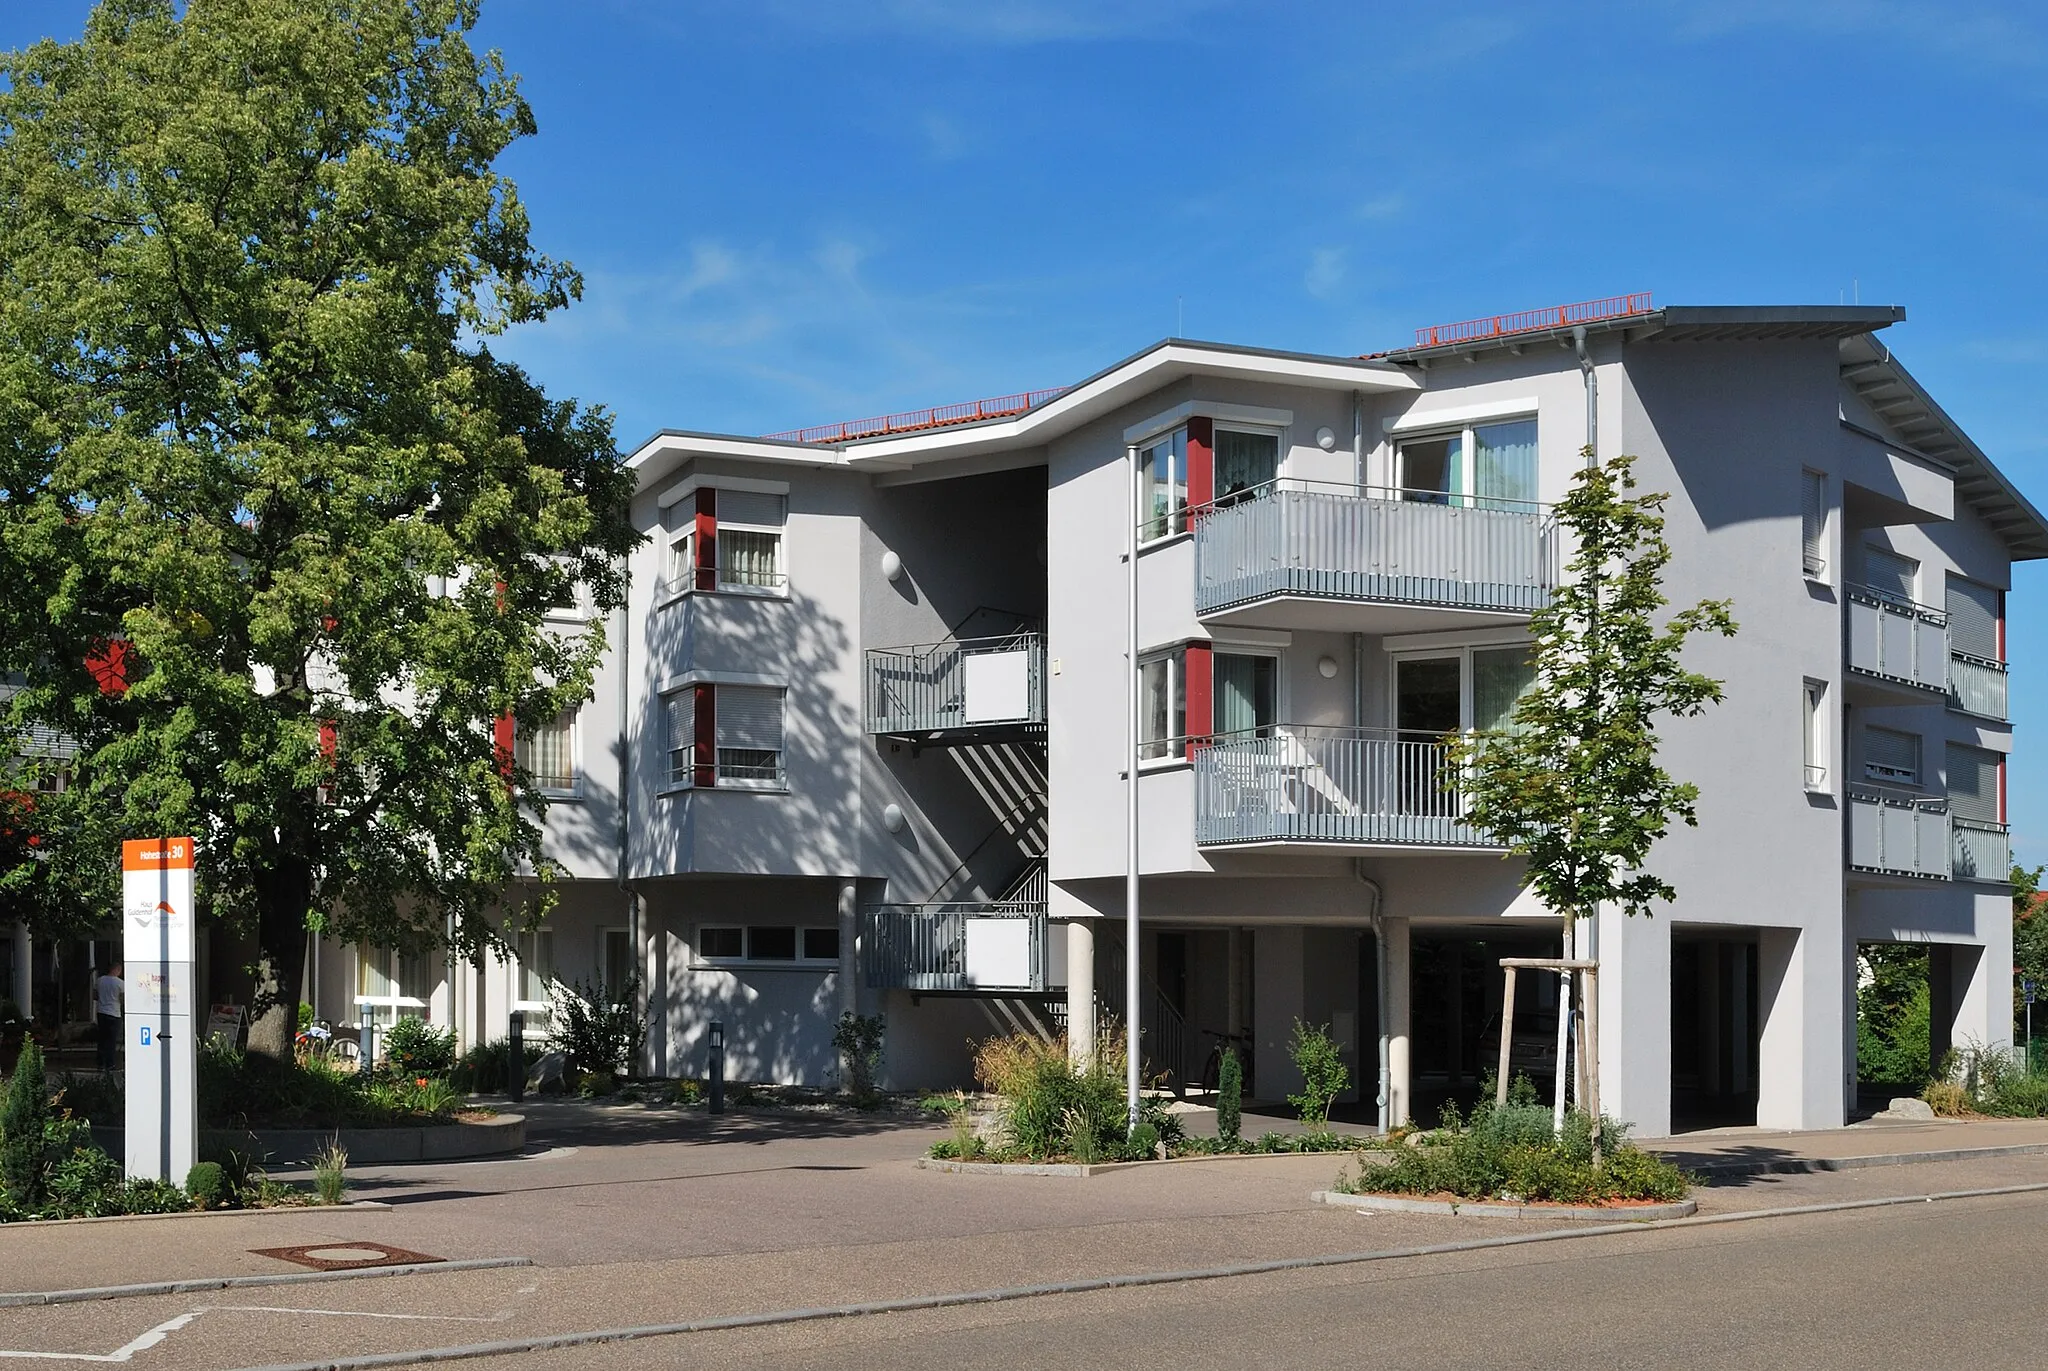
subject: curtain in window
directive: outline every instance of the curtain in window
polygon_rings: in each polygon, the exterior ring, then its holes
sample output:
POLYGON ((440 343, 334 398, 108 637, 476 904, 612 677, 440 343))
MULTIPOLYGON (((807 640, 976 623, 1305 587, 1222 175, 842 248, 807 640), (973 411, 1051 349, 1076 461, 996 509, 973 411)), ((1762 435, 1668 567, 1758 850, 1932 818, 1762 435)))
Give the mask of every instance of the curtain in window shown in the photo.
POLYGON ((783 691, 776 687, 719 685, 715 697, 719 779, 778 781, 782 778, 782 755, 784 742, 783 691))
POLYGON ((532 775, 534 785, 543 790, 568 790, 574 788, 573 739, 578 710, 570 709, 537 730, 518 738, 515 749, 517 764, 532 775))
POLYGON ((1215 729, 1221 734, 1268 729, 1276 722, 1275 673, 1276 659, 1266 656, 1217 653, 1213 659, 1215 729))
POLYGON ((548 929, 524 931, 518 935, 515 945, 519 966, 520 998, 527 1002, 546 1002, 549 998, 549 990, 553 977, 553 931, 548 929))
POLYGON ((1186 501, 1185 430, 1176 430, 1170 435, 1141 450, 1139 458, 1139 501, 1142 539, 1150 540, 1181 531, 1186 501))
POLYGON ((2000 592, 1992 587, 1950 576, 1947 582, 1945 605, 1949 620, 1950 643, 1953 650, 1993 661, 1999 660, 1998 623, 2000 608, 2000 592))
POLYGON ((1177 741, 1185 731, 1185 690, 1183 678, 1184 654, 1174 653, 1153 658, 1140 663, 1141 723, 1140 758, 1163 758, 1174 754, 1178 746, 1177 741))
POLYGON ((2000 822, 1998 795, 1999 754, 1967 745, 1949 744, 1946 751, 1948 789, 1951 810, 1958 817, 1992 823, 2000 822))
POLYGON ((681 590, 693 587, 695 582, 695 546, 694 529, 672 538, 669 547, 669 558, 667 572, 668 584, 672 590, 681 590))
POLYGON ((687 782, 693 778, 695 703, 693 692, 686 690, 666 697, 665 706, 668 717, 668 744, 669 780, 673 783, 687 782))
POLYGON ((730 528, 721 524, 717 546, 720 563, 720 582, 729 585, 772 587, 782 585, 779 564, 780 533, 730 528))
POLYGON ((1475 650, 1472 655, 1473 728, 1483 731, 1505 730, 1510 726, 1515 704, 1535 682, 1535 669, 1526 647, 1517 646, 1504 649, 1475 650))
POLYGON ((359 957, 358 996, 370 999, 388 998, 399 993, 391 977, 391 953, 386 949, 360 949, 359 957))
POLYGON ((1220 429, 1215 433, 1215 488, 1218 499, 1245 492, 1272 482, 1277 478, 1278 456, 1278 439, 1276 435, 1246 433, 1220 429))
POLYGON ((1534 419, 1474 427, 1475 502, 1482 508, 1514 508, 1521 502, 1535 502, 1537 491, 1537 424, 1534 419))

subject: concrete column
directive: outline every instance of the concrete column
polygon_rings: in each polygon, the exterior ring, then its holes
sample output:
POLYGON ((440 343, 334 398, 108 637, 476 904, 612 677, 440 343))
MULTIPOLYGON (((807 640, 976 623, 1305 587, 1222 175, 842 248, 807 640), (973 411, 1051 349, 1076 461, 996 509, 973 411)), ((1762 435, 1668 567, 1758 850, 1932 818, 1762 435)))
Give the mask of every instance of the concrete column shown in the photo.
POLYGON ((1290 1046, 1294 1021, 1308 1017, 1305 989, 1305 929, 1297 924, 1258 927, 1254 968, 1253 1072, 1260 1100, 1275 1101, 1300 1090, 1301 1078, 1293 1063, 1290 1046))
POLYGON ((1932 1054, 1936 1067, 1948 1049, 1974 1049, 2011 1043, 2008 1004, 1998 1002, 1992 992, 1989 970, 1991 960, 1985 948, 1966 944, 1936 944, 1930 948, 1929 965, 1932 1054))
POLYGON ((1086 1063, 1094 1054, 1097 1028, 1096 1015, 1094 951, 1094 929, 1091 920, 1075 919, 1065 923, 1066 952, 1068 1041, 1071 1060, 1078 1066, 1086 1063))
POLYGON ((643 966, 649 1028, 647 1056, 650 1075, 669 1077, 681 1074, 671 1068, 669 1023, 669 966, 665 920, 650 913, 644 896, 640 900, 643 943, 637 947, 643 966))
POLYGON ((33 944, 26 923, 16 925, 13 932, 14 948, 14 983, 11 989, 11 996, 23 1016, 32 1019, 34 1011, 32 1001, 33 976, 32 962, 33 944))
MULTIPOLYGON (((1615 909, 1603 909, 1598 916, 1593 944, 1599 963, 1599 1101, 1605 1115, 1633 1124, 1639 1137, 1667 1137, 1671 1124, 1671 1006, 1670 919, 1631 917, 1615 909)), ((1579 947, 1585 956, 1585 929, 1579 930, 1579 947)))
POLYGON ((1382 922, 1383 954, 1386 958, 1386 1024, 1389 1088, 1389 1124, 1395 1128, 1411 1121, 1410 1066, 1411 994, 1410 923, 1404 918, 1384 918, 1382 922))
POLYGON ((858 1014, 860 1009, 860 993, 858 943, 858 889, 856 879, 850 877, 841 879, 838 895, 837 916, 839 935, 839 964, 837 976, 838 1006, 841 1014, 858 1014))
POLYGON ((1845 959, 1836 946, 1819 946, 1819 932, 1767 927, 1759 932, 1758 1007, 1759 1011, 1758 1126, 1767 1128, 1810 1129, 1841 1127, 1845 1116, 1841 1077, 1843 1061, 1841 1013, 1845 959))
POLYGON ((1244 930, 1234 926, 1227 931, 1226 1032, 1232 1034, 1242 1033, 1244 1023, 1244 930))

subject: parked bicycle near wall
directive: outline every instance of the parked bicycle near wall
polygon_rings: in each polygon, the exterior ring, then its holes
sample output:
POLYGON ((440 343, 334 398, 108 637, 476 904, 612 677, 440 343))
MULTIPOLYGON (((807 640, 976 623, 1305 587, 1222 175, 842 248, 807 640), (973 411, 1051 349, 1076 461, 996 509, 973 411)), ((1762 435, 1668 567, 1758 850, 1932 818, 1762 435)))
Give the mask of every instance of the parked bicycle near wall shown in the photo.
POLYGON ((1199 1090, 1211 1096, 1218 1094, 1223 1050, 1227 1044, 1235 1048, 1242 1066, 1249 1069, 1252 1038, 1249 1033, 1226 1033, 1204 1028, 1202 1032, 1214 1040, 1199 1077, 1199 1090))

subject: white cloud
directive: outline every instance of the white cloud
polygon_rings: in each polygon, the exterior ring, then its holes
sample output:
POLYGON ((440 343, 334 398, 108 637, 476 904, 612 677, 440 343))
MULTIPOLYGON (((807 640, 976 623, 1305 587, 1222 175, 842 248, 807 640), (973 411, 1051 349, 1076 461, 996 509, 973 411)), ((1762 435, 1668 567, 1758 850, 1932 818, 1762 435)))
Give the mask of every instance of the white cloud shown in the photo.
POLYGON ((930 157, 938 161, 953 161, 965 155, 969 147, 968 137, 955 120, 942 113, 932 112, 925 115, 922 122, 922 131, 930 157))
POLYGON ((1347 250, 1340 246, 1327 246, 1314 249, 1303 278, 1304 286, 1308 294, 1318 299, 1327 299, 1336 294, 1344 282, 1347 268, 1347 250))
POLYGON ((1354 214, 1359 219, 1369 221, 1385 221, 1397 218, 1406 213, 1408 206, 1407 197, 1402 192, 1395 191, 1385 193, 1364 202, 1355 209, 1354 214))

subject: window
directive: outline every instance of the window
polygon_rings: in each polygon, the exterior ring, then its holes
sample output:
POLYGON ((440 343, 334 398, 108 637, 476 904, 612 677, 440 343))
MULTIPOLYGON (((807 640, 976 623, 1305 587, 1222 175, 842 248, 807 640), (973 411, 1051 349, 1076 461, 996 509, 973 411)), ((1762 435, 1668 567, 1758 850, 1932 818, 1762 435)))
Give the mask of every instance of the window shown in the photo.
POLYGON ((43 794, 60 794, 69 789, 72 777, 71 767, 62 765, 51 766, 46 763, 34 774, 34 791, 43 794))
POLYGON ((515 979, 515 1007, 527 1010, 548 1008, 551 1000, 550 990, 554 980, 554 930, 542 928, 519 931, 513 941, 517 965, 515 979))
POLYGON ((1864 582, 1867 588, 1884 598, 1907 604, 1916 603, 1920 565, 1918 561, 1875 546, 1865 546, 1864 551, 1864 582))
POLYGON ((569 578, 563 594, 552 601, 547 611, 548 618, 582 621, 591 617, 593 605, 589 586, 578 575, 578 566, 575 559, 565 556, 552 558, 555 570, 569 578))
POLYGON ((616 995, 638 976, 629 928, 613 927, 602 929, 600 936, 600 965, 604 988, 608 995, 616 995))
POLYGON ((1824 473, 1808 469, 1802 471, 1802 522, 1803 568, 1805 576, 1817 579, 1824 578, 1827 570, 1826 547, 1827 478, 1824 473))
POLYGON ((1186 734, 1185 647, 1178 647, 1140 659, 1140 723, 1139 754, 1141 761, 1180 756, 1181 744, 1186 734))
POLYGON ((572 707, 539 728, 519 735, 515 744, 515 764, 531 776, 533 787, 545 793, 574 794, 578 787, 575 759, 575 738, 579 709, 572 707))
POLYGON ((1471 654, 1472 702, 1472 728, 1484 731, 1503 731, 1514 726, 1514 711, 1520 700, 1536 682, 1535 666, 1525 645, 1500 648, 1474 649, 1471 654))
POLYGON ((718 587, 722 590, 781 590, 785 581, 782 565, 782 545, 785 516, 783 495, 723 489, 717 492, 716 510, 718 587))
POLYGON ((1220 507, 1234 502, 1277 480, 1279 460, 1279 434, 1227 429, 1218 426, 1214 434, 1214 480, 1216 502, 1220 507))
POLYGON ((1828 790, 1828 769, 1829 751, 1826 704, 1826 683, 1808 677, 1803 683, 1803 734, 1804 786, 1807 791, 1819 792, 1828 790))
POLYGON ((699 926, 696 959, 701 964, 732 963, 790 967, 836 965, 840 950, 838 926, 809 926, 776 924, 739 926, 699 926))
POLYGON ((692 525, 673 535, 669 543, 666 577, 670 593, 680 593, 693 588, 697 563, 695 529, 692 525))
POLYGON ((1433 741, 1449 733, 1467 730, 1501 730, 1512 726, 1514 709, 1536 680, 1528 644, 1517 643, 1397 657, 1395 661, 1394 726, 1404 741, 1433 741))
POLYGON ((1956 817, 1994 824, 2003 822, 2000 775, 2003 759, 2001 754, 1972 746, 1950 743, 1946 748, 1947 784, 1951 811, 1956 817))
POLYGON ((355 1004, 359 1010, 367 1008, 371 1011, 371 1020, 378 1028, 387 1028, 401 1018, 424 1018, 429 990, 426 956, 387 948, 359 948, 355 1004))
POLYGON ((1875 727, 1867 727, 1864 731, 1864 774, 1866 779, 1894 785, 1918 786, 1920 774, 1920 737, 1915 734, 1875 727))
POLYGON ((1217 651, 1213 657, 1213 691, 1214 731, 1219 734, 1254 733, 1258 736, 1268 736, 1277 721, 1277 657, 1217 651))
POLYGON ((1948 619, 1950 647, 1952 651, 1992 662, 2002 661, 2000 630, 2002 618, 2002 592, 1993 587, 1952 575, 1947 577, 1945 603, 1948 619))
POLYGON ((696 693, 690 689, 664 696, 663 705, 666 718, 668 782, 675 785, 691 784, 694 779, 696 693))
POLYGON ((713 688, 715 704, 717 784, 769 789, 783 785, 784 693, 780 687, 719 685, 713 688))
POLYGON ((1177 428, 1140 449, 1138 459, 1139 505, 1141 522, 1140 541, 1149 541, 1184 531, 1187 505, 1187 436, 1185 428, 1177 428))
POLYGON ((1426 435, 1402 441, 1397 452, 1397 479, 1403 498, 1415 502, 1456 504, 1484 508, 1508 509, 1534 503, 1537 497, 1537 421, 1530 419, 1475 425, 1453 433, 1426 435))

